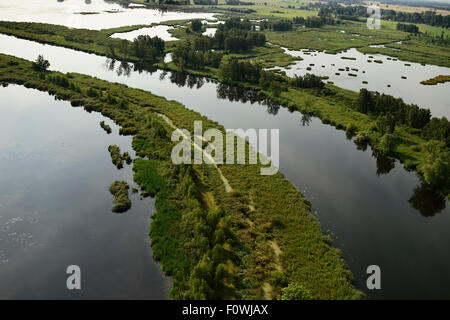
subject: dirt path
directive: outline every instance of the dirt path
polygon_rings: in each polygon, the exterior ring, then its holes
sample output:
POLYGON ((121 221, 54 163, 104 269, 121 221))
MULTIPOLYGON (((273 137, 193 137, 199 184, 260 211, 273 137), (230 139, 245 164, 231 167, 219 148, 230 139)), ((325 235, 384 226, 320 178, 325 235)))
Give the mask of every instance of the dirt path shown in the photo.
MULTIPOLYGON (((220 177, 223 182, 226 192, 230 192, 233 191, 233 190, 228 181, 218 166, 214 159, 211 155, 206 153, 202 148, 202 146, 199 146, 193 142, 192 141, 193 147, 197 149, 202 151, 203 152, 203 156, 208 158, 213 165, 214 165, 218 172, 220 177)), ((187 139, 191 137, 186 136, 180 129, 176 127, 171 119, 170 119, 165 115, 158 113, 157 113, 165 122, 175 130, 177 130, 183 137, 187 139)))

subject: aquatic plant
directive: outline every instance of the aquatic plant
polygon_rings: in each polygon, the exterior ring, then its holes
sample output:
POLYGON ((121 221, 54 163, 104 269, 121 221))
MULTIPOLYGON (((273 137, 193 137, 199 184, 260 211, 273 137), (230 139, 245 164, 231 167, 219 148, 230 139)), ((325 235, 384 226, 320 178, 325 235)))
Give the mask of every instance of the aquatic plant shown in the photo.
POLYGON ((114 204, 112 208, 112 211, 117 213, 121 213, 127 211, 131 206, 131 201, 128 196, 128 192, 129 186, 125 181, 116 181, 110 186, 109 190, 110 192, 114 197, 114 204))

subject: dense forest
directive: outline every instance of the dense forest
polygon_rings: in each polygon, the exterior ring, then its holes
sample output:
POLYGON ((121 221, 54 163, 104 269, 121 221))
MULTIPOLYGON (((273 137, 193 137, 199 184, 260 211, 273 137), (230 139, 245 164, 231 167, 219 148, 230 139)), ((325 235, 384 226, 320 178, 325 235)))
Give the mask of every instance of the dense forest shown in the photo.
POLYGON ((219 25, 215 34, 213 37, 205 36, 198 32, 201 28, 201 21, 192 22, 191 28, 196 34, 192 37, 177 43, 172 53, 173 62, 182 69, 189 67, 197 69, 202 69, 206 66, 219 67, 223 54, 214 50, 234 52, 248 51, 256 46, 264 46, 266 41, 265 35, 263 33, 252 31, 252 25, 248 19, 241 20, 238 18, 230 18, 223 24, 219 25))

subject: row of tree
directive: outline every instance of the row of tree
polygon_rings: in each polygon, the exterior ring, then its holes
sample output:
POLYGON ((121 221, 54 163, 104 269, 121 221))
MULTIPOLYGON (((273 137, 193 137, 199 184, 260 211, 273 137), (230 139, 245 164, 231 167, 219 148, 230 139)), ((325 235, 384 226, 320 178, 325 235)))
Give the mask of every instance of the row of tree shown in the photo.
POLYGON ((382 133, 393 133, 396 124, 401 124, 409 126, 413 128, 421 130, 421 135, 428 140, 437 140, 441 141, 448 147, 450 147, 450 123, 445 117, 441 118, 431 118, 430 110, 421 108, 414 104, 407 104, 400 98, 395 98, 389 95, 369 91, 361 88, 357 102, 357 108, 361 113, 372 114, 378 116, 377 125, 378 131, 382 133))
POLYGON ((384 20, 385 19, 402 22, 419 23, 446 28, 450 28, 450 15, 444 16, 431 11, 427 11, 419 13, 417 12, 412 13, 392 10, 382 10, 381 14, 384 20))
POLYGON ((416 25, 412 24, 406 24, 398 23, 396 27, 396 29, 402 31, 410 33, 417 33, 419 32, 419 28, 416 25))
POLYGON ((340 21, 330 17, 323 17, 311 16, 306 18, 302 17, 295 17, 291 20, 284 19, 272 20, 264 20, 259 23, 260 29, 261 30, 287 31, 291 30, 294 25, 303 25, 310 28, 319 28, 325 25, 335 25, 340 23, 340 21))
POLYGON ((210 50, 211 43, 210 45, 211 39, 203 37, 197 37, 190 40, 183 41, 179 41, 172 52, 172 61, 179 67, 183 70, 187 67, 195 69, 203 69, 207 66, 215 67, 215 68, 219 67, 220 63, 222 59, 222 53, 217 52, 210 50))
MULTIPOLYGON (((450 15, 442 15, 432 11, 416 12, 406 12, 382 9, 381 11, 381 15, 383 19, 401 22, 419 23, 446 28, 449 28, 450 24, 450 15)), ((367 7, 363 6, 345 6, 335 3, 330 3, 320 8, 319 11, 318 16, 323 17, 330 17, 333 15, 342 19, 351 20, 351 17, 368 17, 367 7)))
POLYGON ((418 129, 422 129, 430 122, 431 114, 429 109, 423 109, 414 104, 407 104, 400 98, 396 98, 390 95, 382 94, 378 92, 373 92, 366 89, 361 89, 359 95, 356 105, 356 108, 363 113, 379 116, 391 114, 397 123, 406 125, 418 129))
POLYGON ((140 35, 134 39, 132 43, 126 40, 121 40, 116 47, 113 43, 109 43, 109 52, 113 59, 115 56, 116 49, 120 52, 125 55, 129 55, 137 57, 145 61, 151 61, 155 60, 164 55, 165 43, 161 38, 157 37, 151 37, 147 35, 140 35))
POLYGON ((277 97, 285 88, 282 77, 272 71, 267 71, 263 69, 262 65, 249 62, 250 61, 240 61, 236 59, 230 59, 232 60, 222 62, 219 71, 222 78, 227 81, 245 82, 257 84, 264 90, 269 90, 277 97))
POLYGON ((292 86, 300 88, 316 88, 320 89, 324 88, 325 85, 321 78, 322 77, 316 76, 317 75, 307 73, 303 76, 299 76, 295 75, 295 76, 290 82, 292 86))

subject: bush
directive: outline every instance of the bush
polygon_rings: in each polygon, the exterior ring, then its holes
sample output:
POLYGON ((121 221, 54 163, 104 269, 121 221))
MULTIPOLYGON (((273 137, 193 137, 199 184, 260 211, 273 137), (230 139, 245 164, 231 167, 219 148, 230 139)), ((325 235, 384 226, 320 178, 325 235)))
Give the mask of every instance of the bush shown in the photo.
POLYGON ((192 31, 196 32, 200 30, 202 27, 202 22, 200 20, 196 19, 191 21, 191 27, 192 31))
POLYGON ((358 129, 352 122, 351 124, 347 126, 346 131, 347 135, 353 136, 357 131, 358 129))
POLYGON ((112 132, 111 127, 108 125, 104 123, 106 122, 102 121, 101 120, 100 125, 109 135, 112 132))
POLYGON ((43 56, 41 55, 39 55, 35 62, 32 63, 32 68, 36 71, 41 72, 45 72, 50 66, 50 64, 48 60, 45 60, 43 56))
POLYGON ((125 181, 116 181, 110 186, 109 190, 112 195, 113 193, 114 199, 114 204, 112 210, 114 212, 120 213, 123 212, 127 211, 131 206, 131 201, 128 196, 128 192, 129 186, 125 181))
POLYGON ((311 294, 310 293, 306 288, 299 284, 295 283, 290 283, 286 288, 282 289, 280 300, 311 300, 312 298, 311 294))

